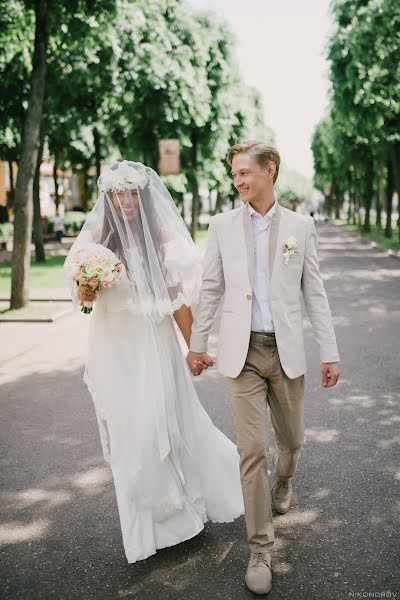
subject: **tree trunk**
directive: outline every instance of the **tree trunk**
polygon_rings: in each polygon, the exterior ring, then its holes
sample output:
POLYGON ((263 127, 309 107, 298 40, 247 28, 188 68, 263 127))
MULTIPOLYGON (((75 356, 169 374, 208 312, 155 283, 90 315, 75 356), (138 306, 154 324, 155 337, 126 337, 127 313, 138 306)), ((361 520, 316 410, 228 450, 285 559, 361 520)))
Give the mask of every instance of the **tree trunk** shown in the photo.
POLYGON ((213 215, 218 214, 222 212, 222 208, 223 198, 221 193, 219 192, 217 192, 217 194, 215 206, 213 213, 213 215))
POLYGON ((89 167, 88 163, 83 165, 82 180, 83 188, 82 193, 83 191, 82 198, 82 210, 86 213, 88 210, 89 199, 88 194, 88 171, 89 167))
POLYGON ((393 179, 394 191, 396 191, 400 199, 400 142, 395 142, 390 145, 390 158, 392 163, 393 175, 393 179))
POLYGON ((355 197, 354 182, 355 178, 354 177, 354 173, 355 172, 351 171, 350 176, 349 202, 352 207, 351 213, 351 224, 355 226, 356 220, 355 222, 356 216, 355 197))
POLYGON ((354 195, 354 191, 353 186, 354 176, 352 171, 350 171, 349 174, 349 188, 348 192, 349 198, 348 222, 350 224, 354 224, 355 214, 354 195))
POLYGON ((386 194, 386 223, 384 235, 387 239, 392 237, 392 204, 394 189, 394 184, 393 165, 390 157, 387 164, 387 171, 386 194))
POLYGON ((358 226, 359 228, 360 226, 360 216, 359 205, 357 195, 358 194, 354 193, 354 213, 353 224, 358 226))
POLYGON ((355 168, 354 171, 353 177, 354 209, 354 225, 357 225, 360 230, 362 225, 361 222, 361 214, 360 210, 361 206, 360 197, 360 184, 358 174, 355 168))
POLYGON ((200 199, 198 183, 196 175, 194 172, 191 172, 188 178, 190 187, 192 194, 192 211, 190 228, 190 232, 193 240, 195 241, 197 232, 199 215, 200 199))
POLYGON ((42 119, 46 74, 46 57, 48 37, 48 9, 46 0, 35 0, 35 37, 30 94, 24 127, 21 158, 18 173, 15 194, 14 221, 14 237, 12 259, 12 279, 10 308, 15 309, 22 308, 28 304, 29 296, 30 245, 31 241, 33 204, 32 200, 33 184, 40 143, 40 126, 42 119))
POLYGON ((198 219, 198 227, 199 229, 201 225, 200 220, 201 215, 203 211, 203 203, 200 196, 199 201, 198 219))
POLYGON ((362 225, 361 208, 361 199, 360 186, 359 181, 357 177, 355 177, 354 194, 355 206, 356 220, 356 224, 360 230, 362 229, 362 225))
POLYGON ((185 220, 185 216, 184 199, 184 195, 182 192, 178 192, 176 195, 177 201, 177 206, 180 212, 182 219, 185 220))
POLYGON ((54 156, 53 177, 55 193, 55 196, 54 198, 56 210, 57 212, 59 207, 60 201, 60 199, 58 191, 58 180, 57 171, 58 167, 57 158, 58 157, 54 156))
POLYGON ((334 177, 332 182, 331 193, 331 210, 332 212, 333 210, 335 219, 340 219, 341 197, 341 192, 338 185, 336 177, 334 177))
POLYGON ((340 213, 343 202, 342 195, 340 191, 338 189, 338 192, 336 196, 335 209, 335 219, 340 219, 341 216, 340 213))
POLYGON ((40 201, 40 168, 42 161, 44 141, 44 124, 42 120, 41 131, 41 136, 40 145, 35 173, 33 188, 33 236, 35 247, 35 256, 36 262, 45 262, 45 253, 43 237, 43 231, 41 210, 40 201))
POLYGON ((399 213, 397 222, 398 232, 398 237, 400 242, 400 189, 400 142, 397 141, 390 145, 390 153, 393 171, 393 181, 394 189, 397 193, 398 201, 398 213, 399 213))
POLYGON ((343 188, 343 195, 342 199, 343 205, 343 209, 347 201, 347 209, 346 214, 347 224, 349 224, 351 220, 351 199, 350 195, 351 183, 351 174, 349 170, 346 175, 346 176, 343 188))
POLYGON ((374 165, 372 159, 369 160, 370 167, 367 171, 364 184, 364 197, 365 217, 363 227, 363 231, 367 233, 371 232, 370 219, 370 215, 371 203, 373 191, 373 181, 374 165))
POLYGON ((351 186, 350 186, 347 192, 348 203, 347 212, 347 224, 350 224, 351 222, 352 213, 351 194, 351 186))
POLYGON ((352 225, 356 225, 356 201, 354 191, 352 191, 351 197, 353 209, 352 212, 352 225))
POLYGON ((329 196, 327 196, 326 209, 326 210, 329 220, 331 220, 332 216, 333 206, 334 208, 335 190, 335 180, 333 179, 331 183, 329 196))
POLYGON ((153 128, 149 127, 146 137, 147 142, 146 147, 143 151, 144 163, 155 170, 159 169, 158 168, 159 157, 158 144, 158 139, 156 134, 153 128))
POLYGON ((101 172, 101 154, 100 135, 98 130, 96 126, 93 131, 94 142, 95 154, 96 178, 96 182, 100 176, 101 172))
POLYGON ((188 177, 191 193, 192 191, 192 210, 190 232, 193 240, 195 240, 196 236, 200 211, 200 201, 199 188, 196 174, 197 162, 197 133, 195 129, 192 129, 191 140, 192 144, 191 151, 191 166, 188 177))
POLYGON ((13 170, 13 164, 12 160, 9 160, 8 163, 9 170, 10 188, 10 194, 8 199, 7 206, 9 208, 13 208, 14 205, 15 195, 14 175, 13 170))
POLYGON ((364 205, 365 209, 365 213, 364 222, 362 226, 362 228, 363 232, 368 233, 371 231, 370 220, 370 219, 371 197, 369 196, 368 200, 366 195, 365 198, 365 203, 364 205))
POLYGON ((384 192, 385 194, 384 185, 384 167, 381 162, 379 167, 377 187, 376 198, 376 225, 377 229, 382 229, 382 208, 384 201, 384 192))

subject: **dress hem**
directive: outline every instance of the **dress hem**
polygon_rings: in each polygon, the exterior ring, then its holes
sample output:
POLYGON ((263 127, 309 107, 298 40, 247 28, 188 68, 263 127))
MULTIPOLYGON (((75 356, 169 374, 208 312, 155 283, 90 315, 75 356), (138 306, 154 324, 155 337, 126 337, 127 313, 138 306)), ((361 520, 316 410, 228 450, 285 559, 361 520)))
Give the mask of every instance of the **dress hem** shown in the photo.
POLYGON ((142 558, 138 558, 133 560, 131 560, 126 556, 128 564, 133 564, 142 560, 145 560, 150 557, 155 555, 160 550, 171 547, 176 546, 195 537, 204 530, 204 526, 206 522, 217 523, 231 523, 244 514, 244 512, 240 512, 235 515, 232 519, 226 520, 215 520, 207 518, 203 523, 201 528, 197 532, 182 539, 178 542, 173 543, 160 546, 156 546, 156 549, 142 558))

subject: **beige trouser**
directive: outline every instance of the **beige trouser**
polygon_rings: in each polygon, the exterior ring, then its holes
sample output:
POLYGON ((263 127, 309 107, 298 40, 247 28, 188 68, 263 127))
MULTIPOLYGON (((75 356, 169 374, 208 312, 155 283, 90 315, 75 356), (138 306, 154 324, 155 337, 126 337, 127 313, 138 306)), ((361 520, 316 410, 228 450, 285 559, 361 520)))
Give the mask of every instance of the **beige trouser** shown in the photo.
POLYGON ((267 458, 269 446, 267 438, 267 404, 270 408, 271 419, 277 441, 277 454, 275 464, 275 472, 278 477, 288 479, 294 475, 304 440, 304 375, 294 379, 289 379, 284 372, 280 362, 274 334, 252 334, 244 368, 237 378, 227 378, 232 402, 237 438, 237 446, 240 457, 240 469, 245 508, 245 515, 248 540, 251 552, 266 552, 271 550, 274 542, 274 531, 272 518, 271 499, 267 469, 267 458))

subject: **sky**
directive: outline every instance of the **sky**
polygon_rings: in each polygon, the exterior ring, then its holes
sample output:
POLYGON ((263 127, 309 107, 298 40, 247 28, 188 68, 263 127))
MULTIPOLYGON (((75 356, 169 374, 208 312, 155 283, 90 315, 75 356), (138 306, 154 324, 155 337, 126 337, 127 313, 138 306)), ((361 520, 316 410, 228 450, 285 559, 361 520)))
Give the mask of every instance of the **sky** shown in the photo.
POLYGON ((313 176, 313 165, 310 141, 315 126, 324 113, 328 102, 327 96, 329 87, 328 64, 324 58, 327 39, 331 26, 329 11, 329 0, 190 0, 190 4, 197 8, 213 9, 228 21, 236 37, 237 56, 245 82, 259 89, 263 97, 266 122, 275 132, 278 149, 284 162, 290 167, 309 177, 313 176))

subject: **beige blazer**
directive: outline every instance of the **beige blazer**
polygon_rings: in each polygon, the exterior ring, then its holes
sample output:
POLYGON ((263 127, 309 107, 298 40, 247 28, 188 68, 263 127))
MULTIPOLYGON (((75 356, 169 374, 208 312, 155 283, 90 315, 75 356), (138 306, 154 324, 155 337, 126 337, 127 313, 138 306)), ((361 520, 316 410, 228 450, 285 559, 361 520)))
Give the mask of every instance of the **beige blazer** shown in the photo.
MULTIPOLYGON (((271 280, 272 308, 274 327, 279 355, 283 369, 289 378, 295 378, 307 372, 303 335, 303 322, 301 306, 301 293, 320 351, 321 362, 339 362, 339 357, 330 310, 320 271, 317 255, 317 235, 312 217, 304 216, 277 205, 271 224, 269 243, 269 272, 271 280), (297 239, 297 253, 291 256, 286 265, 282 245, 291 235, 297 239)), ((192 330, 190 349, 195 352, 206 352, 208 339, 221 298, 224 295, 217 353, 217 369, 227 377, 237 377, 243 368, 248 350, 251 327, 254 249, 251 216, 246 203, 239 208, 212 217, 210 221, 207 250, 204 259, 202 287, 192 330)))

